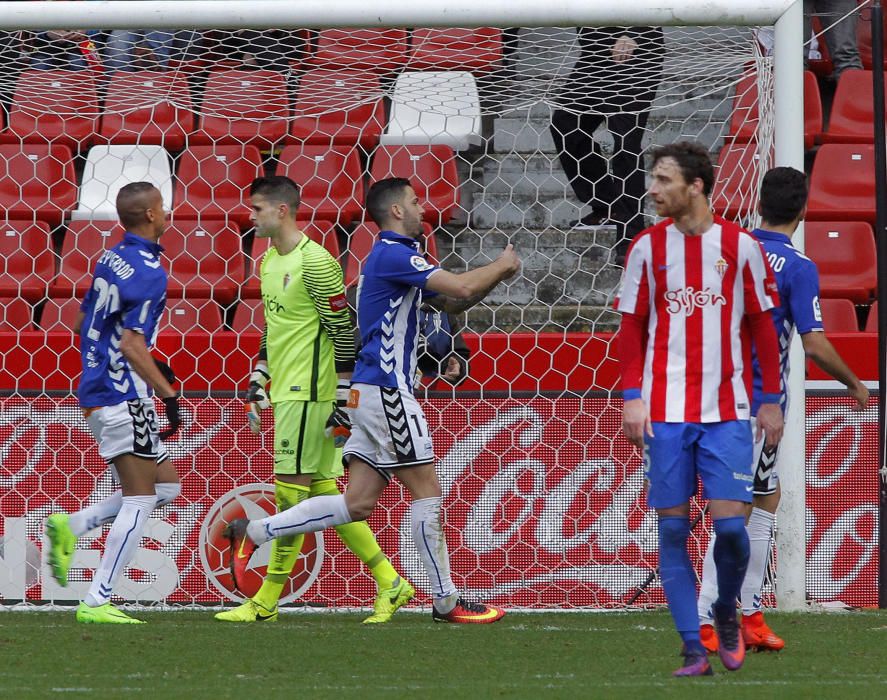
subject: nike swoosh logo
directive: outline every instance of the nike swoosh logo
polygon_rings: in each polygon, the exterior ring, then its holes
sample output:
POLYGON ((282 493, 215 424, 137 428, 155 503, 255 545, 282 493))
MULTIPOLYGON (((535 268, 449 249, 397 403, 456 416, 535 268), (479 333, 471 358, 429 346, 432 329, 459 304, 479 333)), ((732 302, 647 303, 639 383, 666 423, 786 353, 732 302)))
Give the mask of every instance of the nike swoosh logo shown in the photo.
POLYGON ((256 613, 256 619, 259 621, 267 621, 272 619, 276 616, 273 614, 264 615, 260 613, 256 613))
POLYGON ((463 620, 467 622, 488 620, 496 618, 499 614, 499 610, 495 608, 489 608, 486 612, 481 615, 455 615, 450 618, 455 621, 461 621, 463 620))
POLYGON ((753 486, 746 486, 745 488, 746 492, 752 492, 753 488, 753 486))

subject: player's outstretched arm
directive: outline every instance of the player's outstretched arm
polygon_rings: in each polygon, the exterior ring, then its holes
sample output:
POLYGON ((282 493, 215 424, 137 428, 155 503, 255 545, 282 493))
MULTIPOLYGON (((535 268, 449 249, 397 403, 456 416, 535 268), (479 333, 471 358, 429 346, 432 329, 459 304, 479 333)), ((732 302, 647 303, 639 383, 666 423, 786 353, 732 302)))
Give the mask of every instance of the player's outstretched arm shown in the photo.
POLYGON ((452 314, 460 313, 478 303, 489 294, 496 285, 514 275, 519 271, 521 263, 512 245, 508 244, 498 258, 487 265, 459 274, 452 273, 442 269, 437 271, 428 278, 426 289, 443 295, 446 299, 428 301, 436 308, 452 314))
POLYGON ((869 391, 856 376, 843 360, 823 332, 815 331, 801 335, 802 342, 806 356, 814 361, 818 367, 845 385, 850 396, 856 400, 858 410, 865 409, 869 396, 869 391))

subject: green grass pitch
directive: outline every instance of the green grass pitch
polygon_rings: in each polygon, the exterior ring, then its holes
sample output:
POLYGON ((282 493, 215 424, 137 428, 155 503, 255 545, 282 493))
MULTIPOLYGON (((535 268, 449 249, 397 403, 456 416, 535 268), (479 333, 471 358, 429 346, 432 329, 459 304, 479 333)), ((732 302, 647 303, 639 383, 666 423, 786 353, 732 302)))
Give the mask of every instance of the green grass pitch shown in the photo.
POLYGON ((434 625, 427 614, 401 612, 387 626, 361 626, 362 615, 335 613, 281 615, 278 623, 237 625, 215 622, 212 611, 189 611, 135 613, 150 624, 135 626, 88 626, 76 624, 72 612, 11 612, 0 615, 0 697, 23 698, 73 697, 238 698, 249 700, 315 698, 627 698, 713 697, 722 698, 883 698, 887 692, 887 612, 865 611, 842 614, 768 614, 770 625, 788 641, 780 654, 750 654, 740 672, 729 673, 714 659, 715 677, 674 680, 669 675, 679 664, 679 641, 666 612, 509 614, 499 624, 478 626, 434 625))

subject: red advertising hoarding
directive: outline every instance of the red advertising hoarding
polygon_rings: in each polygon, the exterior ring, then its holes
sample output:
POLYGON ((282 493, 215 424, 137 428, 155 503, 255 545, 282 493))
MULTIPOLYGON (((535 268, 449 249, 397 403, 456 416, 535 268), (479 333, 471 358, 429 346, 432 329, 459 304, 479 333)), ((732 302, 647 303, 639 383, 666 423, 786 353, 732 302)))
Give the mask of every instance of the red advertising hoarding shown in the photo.
MULTIPOLYGON (((632 598, 657 565, 656 518, 646 509, 640 458, 620 435, 621 402, 604 397, 568 398, 489 399, 461 396, 423 401, 433 433, 444 495, 444 515, 455 583, 470 596, 513 606, 554 608, 619 607, 632 598)), ((234 399, 186 399, 186 427, 168 445, 182 480, 182 496, 154 514, 137 556, 116 590, 124 598, 145 603, 217 603, 241 598, 231 588, 222 529, 232 517, 259 517, 273 509, 269 431, 257 438, 246 428, 242 405, 234 399)), ((73 511, 108 494, 113 486, 73 399, 0 399, 0 510, 3 526, 0 596, 3 600, 66 601, 83 597, 101 550, 102 529, 81 538, 68 589, 54 584, 40 551, 43 519, 56 510, 73 511)), ((843 398, 808 396, 807 421, 808 596, 820 601, 839 600, 856 607, 877 605, 877 409, 854 413, 843 398)), ((308 537, 284 600, 337 608, 371 604, 375 589, 371 578, 331 531, 308 537)), ((427 583, 411 541, 406 503, 398 484, 390 485, 370 522, 385 552, 420 591, 419 601, 427 601, 427 583)), ((268 557, 267 544, 252 558, 256 588, 268 557)), ((635 603, 661 603, 662 593, 655 581, 635 603)), ((697 563, 707 537, 701 527, 692 547, 697 563)))

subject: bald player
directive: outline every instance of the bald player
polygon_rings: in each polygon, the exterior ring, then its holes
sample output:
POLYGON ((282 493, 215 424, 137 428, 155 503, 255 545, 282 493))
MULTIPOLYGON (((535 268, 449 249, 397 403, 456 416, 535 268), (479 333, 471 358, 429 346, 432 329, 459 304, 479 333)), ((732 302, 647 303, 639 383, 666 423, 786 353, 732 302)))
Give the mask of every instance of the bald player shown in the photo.
POLYGON ((150 354, 165 306, 168 274, 161 265, 159 240, 168 224, 160 191, 148 182, 135 182, 121 188, 116 201, 117 215, 126 231, 121 242, 101 255, 96 265, 91 287, 85 296, 75 328, 79 333, 83 369, 77 394, 83 414, 98 445, 99 455, 106 460, 121 488, 103 500, 73 514, 55 513, 46 520, 46 532, 50 545, 49 560, 55 579, 65 587, 77 537, 103 524, 112 523, 106 539, 105 550, 86 596, 77 609, 76 620, 82 623, 141 623, 110 603, 115 584, 137 550, 143 529, 153 509, 172 501, 180 491, 179 480, 161 441, 175 433, 180 424, 178 400, 171 373, 150 354), (155 391, 162 400, 169 427, 159 433, 153 398, 155 391))

